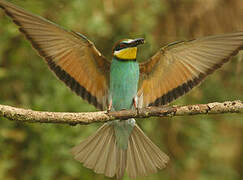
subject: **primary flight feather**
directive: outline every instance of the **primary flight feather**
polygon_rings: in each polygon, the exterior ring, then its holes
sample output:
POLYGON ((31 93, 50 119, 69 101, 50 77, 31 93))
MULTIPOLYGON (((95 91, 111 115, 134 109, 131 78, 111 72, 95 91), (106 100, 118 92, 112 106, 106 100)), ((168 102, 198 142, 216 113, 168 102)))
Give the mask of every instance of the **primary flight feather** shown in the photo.
MULTIPOLYGON (((170 44, 162 48, 153 56, 147 61, 139 64, 136 60, 137 54, 137 46, 144 43, 144 38, 134 39, 124 39, 116 43, 112 51, 113 55, 112 61, 108 61, 84 35, 73 31, 69 31, 43 18, 28 12, 17 6, 4 0, 0 0, 0 6, 19 28, 37 51, 46 61, 51 70, 72 90, 97 108, 101 110, 107 109, 113 111, 136 108, 139 106, 164 105, 185 94, 204 79, 208 75, 221 66, 233 56, 237 54, 239 50, 243 49, 243 32, 212 36, 170 44)), ((112 122, 106 123, 93 135, 88 138, 72 149, 73 154, 75 159, 83 163, 85 167, 92 169, 97 173, 101 173, 111 177, 116 176, 117 179, 122 179, 126 170, 129 177, 134 178, 157 172, 157 170, 165 168, 170 158, 158 148, 142 131, 136 124, 134 118, 123 121, 116 120, 112 122)))

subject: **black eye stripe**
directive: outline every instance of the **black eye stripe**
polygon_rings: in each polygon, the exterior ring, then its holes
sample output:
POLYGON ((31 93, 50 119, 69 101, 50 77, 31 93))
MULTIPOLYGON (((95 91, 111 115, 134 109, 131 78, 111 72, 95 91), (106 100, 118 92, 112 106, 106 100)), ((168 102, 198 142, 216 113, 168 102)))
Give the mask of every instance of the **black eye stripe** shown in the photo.
POLYGON ((120 44, 116 46, 115 51, 118 51, 125 48, 131 47, 135 47, 138 45, 135 43, 130 44, 128 43, 123 43, 125 42, 121 43, 120 44))
POLYGON ((119 50, 131 47, 137 47, 139 45, 144 44, 145 40, 144 42, 144 38, 140 38, 132 40, 125 42, 127 41, 122 41, 118 44, 116 45, 114 49, 115 51, 119 51, 119 50))

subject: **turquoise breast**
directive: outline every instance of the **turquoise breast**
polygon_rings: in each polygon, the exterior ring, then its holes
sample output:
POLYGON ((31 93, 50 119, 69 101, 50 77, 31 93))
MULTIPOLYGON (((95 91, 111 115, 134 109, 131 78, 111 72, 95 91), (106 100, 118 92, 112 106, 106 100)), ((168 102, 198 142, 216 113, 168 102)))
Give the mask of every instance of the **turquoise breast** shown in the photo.
POLYGON ((133 98, 136 96, 138 87, 139 73, 139 66, 137 62, 135 61, 124 61, 118 60, 114 57, 111 64, 110 77, 110 97, 112 100, 112 106, 113 110, 131 109, 133 104, 133 98))

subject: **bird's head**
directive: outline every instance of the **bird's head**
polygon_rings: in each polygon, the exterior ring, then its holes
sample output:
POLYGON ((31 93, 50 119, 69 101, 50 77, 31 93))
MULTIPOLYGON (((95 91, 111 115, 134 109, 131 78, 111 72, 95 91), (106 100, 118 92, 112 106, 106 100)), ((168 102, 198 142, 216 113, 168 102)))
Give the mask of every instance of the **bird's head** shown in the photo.
POLYGON ((139 38, 137 39, 124 39, 117 42, 113 48, 113 56, 118 59, 123 60, 136 60, 137 54, 137 46, 141 44, 144 44, 144 38, 139 38))

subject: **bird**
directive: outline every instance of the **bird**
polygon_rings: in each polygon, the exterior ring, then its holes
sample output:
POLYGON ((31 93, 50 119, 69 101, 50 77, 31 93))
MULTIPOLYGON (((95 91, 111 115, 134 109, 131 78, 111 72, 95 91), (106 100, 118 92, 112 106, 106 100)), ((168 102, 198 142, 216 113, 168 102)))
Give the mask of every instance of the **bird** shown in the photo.
MULTIPOLYGON (((150 58, 142 63, 137 61, 138 46, 145 43, 144 38, 126 39, 122 39, 115 44, 112 50, 112 57, 111 61, 107 60, 89 39, 81 33, 66 29, 46 19, 28 12, 12 3, 4 0, 0 0, 0 6, 18 27, 20 31, 30 42, 39 55, 44 59, 48 66, 60 80, 64 82, 71 90, 88 102, 100 110, 115 111, 126 109, 133 109, 150 106, 163 106, 182 96, 199 84, 208 76, 243 49, 243 31, 219 35, 214 35, 190 40, 171 43, 161 48, 150 58)), ((171 159, 155 145, 144 133, 136 123, 135 119, 131 118, 126 120, 116 120, 105 123, 93 134, 72 149, 71 152, 74 158, 88 168, 99 174, 118 179, 122 179, 126 171, 129 178, 133 179, 139 176, 146 176, 166 167, 171 159)))

